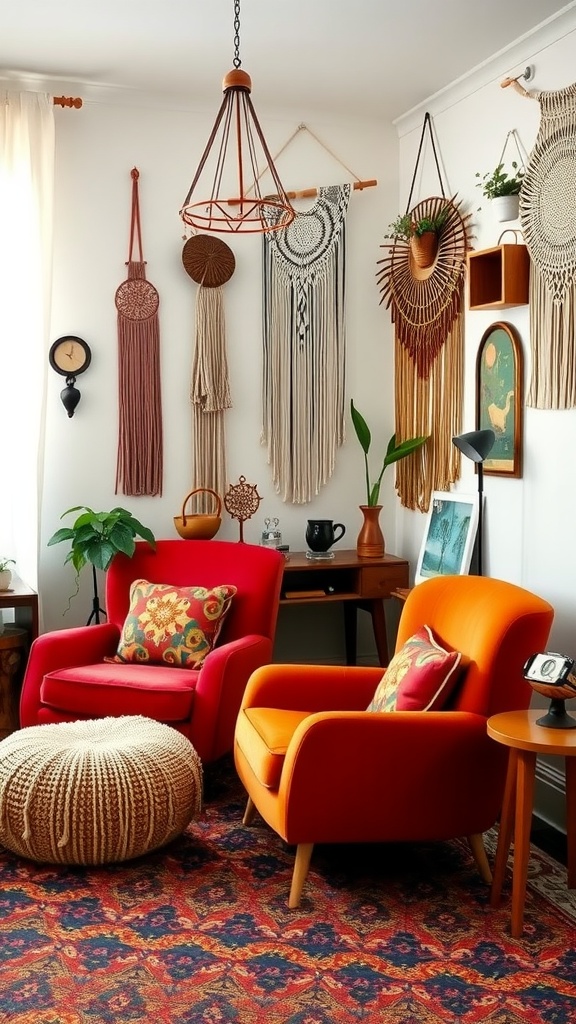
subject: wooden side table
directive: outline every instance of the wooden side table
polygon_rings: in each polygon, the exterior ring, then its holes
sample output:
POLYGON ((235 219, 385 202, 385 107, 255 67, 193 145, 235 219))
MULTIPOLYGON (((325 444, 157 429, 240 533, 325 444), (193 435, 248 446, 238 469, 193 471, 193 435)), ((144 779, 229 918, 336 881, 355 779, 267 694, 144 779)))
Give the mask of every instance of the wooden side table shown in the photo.
POLYGON ((389 660, 383 600, 390 598, 397 588, 407 587, 409 572, 408 560, 386 553, 380 558, 362 559, 353 550, 335 550, 333 558, 322 560, 309 560, 304 552, 291 552, 285 564, 280 605, 343 602, 346 663, 353 666, 356 662, 357 609, 368 611, 371 616, 376 646, 381 666, 387 665, 389 660))
POLYGON ((26 649, 28 644, 28 635, 26 630, 13 627, 5 627, 0 636, 0 741, 19 728, 19 697, 20 689, 18 677, 24 665, 26 649))
POLYGON ((533 805, 536 759, 538 754, 565 756, 566 772, 567 843, 567 882, 569 888, 576 888, 576 729, 555 729, 537 725, 535 720, 543 715, 542 709, 531 709, 526 711, 514 711, 492 716, 487 723, 488 734, 496 741, 510 748, 509 763, 502 810, 490 902, 493 907, 500 905, 501 893, 512 836, 514 829, 514 845, 511 935, 516 938, 522 936, 530 843, 530 831, 533 805))

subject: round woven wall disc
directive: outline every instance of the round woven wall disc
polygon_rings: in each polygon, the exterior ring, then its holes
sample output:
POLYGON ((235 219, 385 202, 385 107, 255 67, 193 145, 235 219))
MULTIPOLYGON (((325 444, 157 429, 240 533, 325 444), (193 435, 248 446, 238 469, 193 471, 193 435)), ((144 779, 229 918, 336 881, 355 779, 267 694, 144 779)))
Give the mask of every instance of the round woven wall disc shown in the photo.
POLYGON ((127 319, 135 321, 141 321, 149 319, 157 312, 159 304, 159 296, 155 287, 144 278, 128 278, 118 287, 115 296, 115 302, 118 312, 127 319))
POLYGON ((197 234, 186 241, 182 253, 182 262, 187 273, 195 282, 206 287, 215 287, 225 284, 231 277, 235 269, 235 257, 228 245, 217 237, 203 234, 197 234))

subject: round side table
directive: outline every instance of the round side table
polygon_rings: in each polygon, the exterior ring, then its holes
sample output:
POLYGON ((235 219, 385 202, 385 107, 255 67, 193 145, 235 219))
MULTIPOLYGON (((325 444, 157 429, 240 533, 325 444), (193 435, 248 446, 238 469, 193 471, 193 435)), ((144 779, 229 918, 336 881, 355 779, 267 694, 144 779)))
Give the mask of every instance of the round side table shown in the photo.
POLYGON ((523 930, 524 909, 530 844, 530 831, 533 805, 536 759, 538 754, 565 756, 566 776, 567 841, 567 883, 569 888, 576 888, 576 729, 564 729, 544 727, 536 724, 536 720, 542 716, 542 708, 498 714, 488 719, 487 732, 494 740, 510 748, 509 760, 498 839, 490 902, 495 907, 499 905, 510 845, 514 829, 514 844, 511 935, 520 938, 523 930))

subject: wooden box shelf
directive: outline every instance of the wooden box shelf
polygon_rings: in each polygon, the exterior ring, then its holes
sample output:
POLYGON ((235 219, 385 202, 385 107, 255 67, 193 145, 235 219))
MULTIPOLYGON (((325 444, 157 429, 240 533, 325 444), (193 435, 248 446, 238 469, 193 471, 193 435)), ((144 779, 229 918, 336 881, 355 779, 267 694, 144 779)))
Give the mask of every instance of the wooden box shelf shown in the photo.
POLYGON ((530 259, 527 248, 524 244, 504 244, 485 250, 471 251, 467 254, 469 310, 498 309, 527 304, 529 300, 529 287, 530 259))

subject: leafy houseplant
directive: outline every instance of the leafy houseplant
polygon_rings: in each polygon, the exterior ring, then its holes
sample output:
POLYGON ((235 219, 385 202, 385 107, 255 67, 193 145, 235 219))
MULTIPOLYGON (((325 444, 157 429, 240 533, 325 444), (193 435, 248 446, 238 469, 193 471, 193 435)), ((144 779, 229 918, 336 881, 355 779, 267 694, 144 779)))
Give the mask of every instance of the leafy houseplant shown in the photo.
POLYGON ((81 512, 71 527, 63 528, 56 531, 48 542, 49 546, 65 541, 71 541, 71 547, 65 559, 64 564, 72 563, 76 571, 76 590, 74 596, 78 593, 79 587, 78 581, 81 569, 88 563, 92 564, 93 582, 93 609, 87 624, 93 619, 99 624, 100 609, 97 585, 96 568, 106 571, 117 553, 123 553, 129 557, 133 555, 135 549, 136 537, 140 537, 155 548, 155 539, 151 530, 144 526, 125 509, 118 506, 109 512, 96 512, 85 506, 76 506, 63 513, 61 518, 72 513, 81 512))
POLYGON ((11 564, 15 564, 14 560, 10 559, 0 558, 0 573, 5 571, 9 571, 8 566, 11 564))
POLYGON ((482 176, 480 172, 476 172, 476 177, 482 179, 476 183, 476 187, 480 188, 484 196, 489 199, 499 198, 503 196, 518 195, 520 191, 524 174, 524 170, 520 168, 517 162, 512 161, 511 165, 513 172, 510 176, 504 168, 504 164, 500 162, 493 171, 482 176))
POLYGON ((351 416, 356 435, 364 453, 367 506, 372 507, 378 506, 379 502, 380 488, 384 472, 389 465, 404 458, 422 446, 428 438, 424 436, 408 439, 396 445, 395 434, 390 438, 379 475, 373 484, 370 483, 368 456, 371 444, 371 433, 365 420, 351 400, 350 406, 351 410, 351 416))
POLYGON ((397 217, 395 221, 390 224, 387 233, 384 237, 389 238, 400 239, 409 242, 412 237, 421 237, 424 233, 429 232, 438 233, 444 224, 448 215, 448 208, 444 207, 438 214, 433 217, 424 217, 413 219, 409 212, 397 217))

